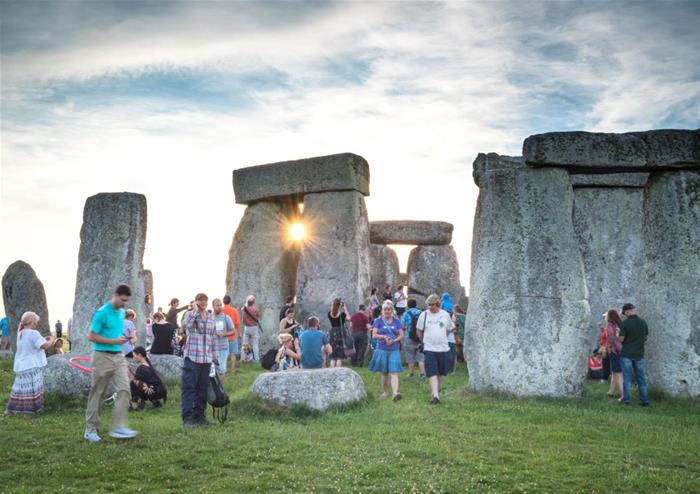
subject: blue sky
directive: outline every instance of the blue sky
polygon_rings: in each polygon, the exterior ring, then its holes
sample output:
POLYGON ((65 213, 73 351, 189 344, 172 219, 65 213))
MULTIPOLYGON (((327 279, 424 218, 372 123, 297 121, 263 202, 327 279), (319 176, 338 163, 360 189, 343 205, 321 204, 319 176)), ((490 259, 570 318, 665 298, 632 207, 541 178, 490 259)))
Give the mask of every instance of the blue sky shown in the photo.
POLYGON ((223 290, 227 250, 243 209, 232 202, 231 170, 242 166, 347 151, 365 156, 372 168, 371 197, 367 200, 371 219, 431 219, 452 221, 464 283, 468 284, 471 229, 477 190, 471 179, 471 163, 479 151, 518 155, 523 138, 535 133, 558 130, 625 131, 665 127, 700 128, 700 2, 203 2, 5 1, 1 3, 1 217, 4 231, 22 234, 4 236, 0 256, 3 267, 20 258, 32 263, 46 286, 51 318, 68 318, 72 304, 82 208, 86 198, 98 192, 127 190, 146 194, 150 205, 146 266, 154 270, 157 302, 203 290, 219 295, 223 290), (199 222, 211 231, 211 239, 204 243, 178 236, 179 225, 199 222), (200 263, 194 275, 183 274, 179 267, 193 259, 200 263))

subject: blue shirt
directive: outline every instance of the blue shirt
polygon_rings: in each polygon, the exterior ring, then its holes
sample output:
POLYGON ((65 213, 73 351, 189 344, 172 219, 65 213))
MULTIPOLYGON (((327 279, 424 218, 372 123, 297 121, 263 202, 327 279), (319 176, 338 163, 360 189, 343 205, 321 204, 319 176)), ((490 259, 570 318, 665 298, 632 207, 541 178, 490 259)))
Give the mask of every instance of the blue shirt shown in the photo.
POLYGON ((8 332, 7 317, 3 317, 1 321, 0 319, 0 325, 2 329, 2 337, 6 337, 8 336, 8 332))
MULTIPOLYGON (((105 338, 114 339, 120 338, 123 335, 125 312, 122 308, 115 310, 111 303, 107 303, 94 314, 91 326, 91 332, 95 333, 105 338)), ((121 353, 122 349, 121 345, 99 344, 92 341, 92 346, 93 350, 112 352, 117 352, 121 353)))
MULTIPOLYGON (((394 317, 390 323, 386 322, 382 316, 374 320, 373 326, 379 335, 388 336, 393 339, 397 339, 402 333, 402 325, 398 318, 394 317)), ((392 344, 388 344, 382 339, 377 340, 377 349, 379 350, 392 351, 400 349, 400 343, 396 342, 392 344)))
POLYGON ((419 317, 422 311, 415 307, 409 309, 403 314, 402 319, 402 323, 407 334, 411 328, 411 315, 419 317))
POLYGON ((321 368, 323 364, 323 346, 329 343, 329 338, 325 333, 317 329, 307 329, 301 333, 300 337, 301 355, 301 362, 302 368, 308 369, 321 368))

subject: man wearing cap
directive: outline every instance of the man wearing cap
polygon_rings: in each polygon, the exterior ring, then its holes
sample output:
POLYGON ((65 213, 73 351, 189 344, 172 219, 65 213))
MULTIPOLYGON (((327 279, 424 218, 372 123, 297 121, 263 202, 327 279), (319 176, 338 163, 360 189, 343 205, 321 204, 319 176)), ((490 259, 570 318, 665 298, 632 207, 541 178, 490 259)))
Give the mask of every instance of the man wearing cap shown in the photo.
POLYGON ((640 405, 644 406, 649 406, 648 390, 644 370, 644 348, 645 342, 648 336, 648 328, 646 322, 641 318, 636 315, 636 309, 633 304, 628 303, 623 306, 622 313, 626 318, 620 326, 619 339, 622 343, 622 348, 620 353, 623 376, 623 395, 619 403, 626 405, 630 405, 630 390, 632 378, 632 372, 633 366, 636 372, 639 392, 640 405))
POLYGON ((432 395, 431 404, 435 405, 440 403, 439 392, 442 377, 447 375, 448 369, 448 356, 450 348, 447 340, 448 331, 453 330, 455 326, 449 314, 440 308, 440 299, 437 294, 432 294, 425 300, 429 308, 419 316, 416 327, 419 338, 423 344, 425 371, 431 385, 432 395))

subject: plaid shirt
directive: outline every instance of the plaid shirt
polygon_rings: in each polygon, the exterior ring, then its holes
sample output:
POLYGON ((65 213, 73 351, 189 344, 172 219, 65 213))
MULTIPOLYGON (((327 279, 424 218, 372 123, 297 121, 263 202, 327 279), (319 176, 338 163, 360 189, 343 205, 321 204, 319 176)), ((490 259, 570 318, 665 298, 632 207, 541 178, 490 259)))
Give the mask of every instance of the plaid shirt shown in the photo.
POLYGON ((187 339, 184 351, 184 357, 189 358, 192 362, 202 364, 211 363, 214 359, 218 359, 218 338, 215 329, 215 318, 207 312, 204 318, 201 317, 198 311, 189 311, 185 316, 183 324, 187 333, 187 339))

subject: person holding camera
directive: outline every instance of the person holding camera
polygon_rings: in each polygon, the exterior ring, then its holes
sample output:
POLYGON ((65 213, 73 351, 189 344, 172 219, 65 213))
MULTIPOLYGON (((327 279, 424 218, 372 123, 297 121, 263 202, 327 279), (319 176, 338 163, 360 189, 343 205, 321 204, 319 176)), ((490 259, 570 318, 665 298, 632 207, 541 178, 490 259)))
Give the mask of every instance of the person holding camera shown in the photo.
POLYGON ((340 298, 334 298, 331 305, 331 309, 327 316, 331 324, 330 337, 330 342, 332 349, 329 359, 329 363, 330 367, 342 367, 342 362, 345 358, 344 345, 346 320, 349 318, 346 305, 340 298))

